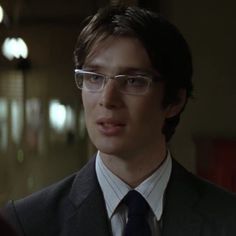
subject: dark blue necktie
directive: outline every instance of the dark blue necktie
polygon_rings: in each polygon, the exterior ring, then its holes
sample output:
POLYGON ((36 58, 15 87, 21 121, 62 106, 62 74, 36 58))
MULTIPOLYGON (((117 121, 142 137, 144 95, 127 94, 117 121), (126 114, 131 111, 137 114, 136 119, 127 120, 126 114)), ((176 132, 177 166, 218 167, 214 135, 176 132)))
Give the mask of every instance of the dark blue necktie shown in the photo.
POLYGON ((148 204, 141 194, 134 190, 132 190, 128 192, 128 194, 124 197, 123 201, 126 205, 128 208, 128 221, 125 227, 124 236, 151 236, 151 231, 149 225, 147 221, 147 215, 150 210, 150 208, 148 204))

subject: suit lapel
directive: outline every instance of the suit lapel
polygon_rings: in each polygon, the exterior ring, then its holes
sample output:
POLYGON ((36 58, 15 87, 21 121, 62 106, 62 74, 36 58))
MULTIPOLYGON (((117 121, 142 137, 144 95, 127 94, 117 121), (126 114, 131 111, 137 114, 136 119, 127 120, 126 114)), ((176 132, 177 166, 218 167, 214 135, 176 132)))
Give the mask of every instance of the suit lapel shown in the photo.
POLYGON ((188 235, 195 236, 199 236, 201 230, 202 224, 202 220, 200 216, 197 212, 194 207, 199 199, 199 194, 196 189, 193 185, 191 174, 186 171, 186 170, 173 160, 173 165, 171 177, 167 187, 165 199, 166 199, 163 215, 163 221, 162 236, 183 236, 188 235))
POLYGON ((98 183, 95 171, 95 161, 94 157, 79 173, 76 178, 71 190, 69 198, 73 206, 67 221, 65 229, 62 235, 71 236, 89 236, 93 235, 100 236, 110 236, 111 232, 109 224, 104 200, 102 192, 98 183))
MULTIPOLYGON (((89 236, 93 235, 100 236, 112 236, 111 231, 106 210, 105 203, 102 192, 98 183, 95 171, 95 159, 93 158, 78 174, 73 184, 70 194, 70 205, 67 210, 67 218, 63 232, 59 235, 68 236, 89 236)), ((164 210, 162 219, 163 223, 162 232, 162 236, 199 236, 201 231, 202 223, 201 217, 197 213, 194 207, 199 199, 199 194, 193 184, 191 174, 186 171, 186 170, 173 160, 173 165, 171 177, 167 187, 165 199, 164 210)))

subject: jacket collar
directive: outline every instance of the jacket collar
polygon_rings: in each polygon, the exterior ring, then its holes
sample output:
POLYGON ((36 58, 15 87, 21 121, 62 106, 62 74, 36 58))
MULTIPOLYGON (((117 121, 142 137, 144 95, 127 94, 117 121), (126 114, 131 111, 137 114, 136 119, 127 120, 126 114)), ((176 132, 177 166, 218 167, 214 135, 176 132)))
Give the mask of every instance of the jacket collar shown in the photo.
POLYGON ((89 162, 77 175, 72 186, 69 198, 73 206, 68 219, 66 223, 68 225, 64 229, 63 235, 67 235, 76 236, 80 235, 87 236, 95 235, 98 236, 107 236, 111 235, 110 231, 111 232, 108 220, 105 204, 102 192, 98 183, 95 171, 95 156, 89 162))
MULTIPOLYGON (((68 219, 66 222, 66 226, 62 235, 79 236, 77 235, 89 236, 93 235, 100 236, 111 236, 111 230, 106 210, 104 198, 97 179, 95 169, 95 156, 89 162, 77 175, 72 186, 69 198, 72 206, 72 210, 70 210, 68 219)), ((164 210, 162 220, 163 224, 162 231, 162 236, 182 236, 184 235, 199 236, 202 223, 202 219, 195 209, 196 204, 199 199, 199 193, 193 185, 193 177, 181 166, 177 162, 173 160, 173 166, 170 180, 167 187, 164 206, 164 210)))
POLYGON ((192 174, 189 173, 173 159, 173 165, 171 177, 166 190, 166 194, 165 198, 166 200, 164 208, 163 217, 163 229, 162 227, 163 236, 180 236, 184 235, 199 236, 201 228, 202 222, 201 216, 197 212, 195 208, 196 205, 199 200, 199 193, 194 183, 192 174))

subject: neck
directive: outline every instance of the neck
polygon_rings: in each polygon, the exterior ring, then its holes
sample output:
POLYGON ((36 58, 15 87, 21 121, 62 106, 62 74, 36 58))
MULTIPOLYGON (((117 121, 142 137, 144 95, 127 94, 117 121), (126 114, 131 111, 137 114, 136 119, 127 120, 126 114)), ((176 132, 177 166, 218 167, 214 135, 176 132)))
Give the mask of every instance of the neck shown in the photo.
POLYGON ((153 153, 145 154, 138 154, 134 156, 126 156, 128 157, 111 155, 104 153, 100 152, 100 155, 103 162, 110 171, 121 179, 131 187, 134 188, 136 187, 151 175, 151 174, 156 171, 165 159, 167 151, 166 146, 162 146, 164 147, 159 149, 153 153))

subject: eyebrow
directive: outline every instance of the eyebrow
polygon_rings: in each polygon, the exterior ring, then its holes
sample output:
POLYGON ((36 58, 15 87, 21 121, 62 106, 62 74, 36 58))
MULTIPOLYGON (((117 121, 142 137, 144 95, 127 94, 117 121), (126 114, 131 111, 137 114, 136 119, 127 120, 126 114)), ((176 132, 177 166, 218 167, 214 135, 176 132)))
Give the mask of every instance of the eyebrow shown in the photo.
MULTIPOLYGON (((138 75, 149 75, 160 76, 159 72, 155 71, 156 70, 141 68, 128 67, 124 67, 122 68, 117 68, 117 72, 118 71, 120 72, 117 74, 121 74, 138 75)), ((86 65, 82 68, 85 70, 93 72, 97 72, 103 74, 106 69, 105 67, 93 64, 89 65, 90 64, 86 65)))

